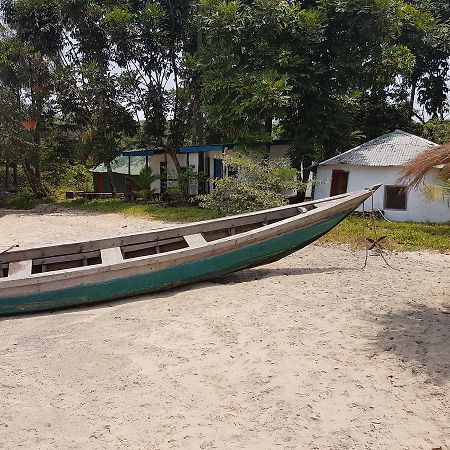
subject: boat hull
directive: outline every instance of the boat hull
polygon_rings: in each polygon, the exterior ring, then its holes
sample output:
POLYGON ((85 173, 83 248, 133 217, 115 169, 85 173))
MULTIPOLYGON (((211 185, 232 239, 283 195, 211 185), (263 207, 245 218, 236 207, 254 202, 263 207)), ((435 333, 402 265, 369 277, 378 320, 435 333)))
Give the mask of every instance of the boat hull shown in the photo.
POLYGON ((85 284, 48 292, 32 292, 26 295, 7 297, 0 297, 0 315, 9 315, 59 309, 64 308, 123 298, 131 296, 160 291, 213 278, 219 275, 272 262, 298 250, 304 247, 326 233, 346 217, 352 210, 337 213, 324 220, 273 238, 221 254, 201 259, 161 270, 109 280, 93 284, 85 284))

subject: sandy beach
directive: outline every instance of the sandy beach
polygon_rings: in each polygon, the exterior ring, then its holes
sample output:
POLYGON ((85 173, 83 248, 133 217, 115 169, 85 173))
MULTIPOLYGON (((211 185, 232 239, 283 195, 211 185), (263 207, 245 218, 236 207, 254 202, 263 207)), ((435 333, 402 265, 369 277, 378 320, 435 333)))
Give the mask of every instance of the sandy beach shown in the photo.
MULTIPOLYGON (((273 264, 240 272, 174 291, 48 314, 0 318, 0 449, 171 449, 237 449, 450 449, 450 255, 423 252, 391 254, 387 259, 396 270, 386 266, 380 257, 371 257, 363 271, 364 251, 353 252, 345 248, 314 245, 273 264)), ((24 246, 147 230, 164 224, 116 215, 97 215, 48 209, 35 213, 0 212, 0 251, 13 244, 24 246)))

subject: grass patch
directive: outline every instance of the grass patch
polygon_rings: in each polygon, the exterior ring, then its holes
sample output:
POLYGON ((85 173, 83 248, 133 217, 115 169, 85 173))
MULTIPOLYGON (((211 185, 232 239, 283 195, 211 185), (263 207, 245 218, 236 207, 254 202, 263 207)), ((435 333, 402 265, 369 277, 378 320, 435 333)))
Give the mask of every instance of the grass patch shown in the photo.
POLYGON ((84 199, 76 199, 76 200, 61 202, 61 205, 69 208, 98 213, 118 213, 131 216, 136 216, 149 218, 157 220, 172 222, 193 222, 211 219, 219 217, 218 213, 213 211, 202 209, 194 206, 180 207, 167 207, 155 204, 142 204, 130 203, 116 199, 94 199, 90 200, 84 199))
MULTIPOLYGON (((376 236, 388 236, 383 242, 383 246, 392 251, 408 251, 431 250, 446 252, 450 252, 450 225, 446 224, 433 224, 402 222, 390 222, 380 219, 375 219, 376 236)), ((350 216, 326 235, 321 238, 319 243, 324 244, 349 244, 356 248, 363 248, 367 242, 364 238, 364 226, 366 237, 373 238, 375 237, 372 220, 368 218, 364 219, 357 216, 350 216)))

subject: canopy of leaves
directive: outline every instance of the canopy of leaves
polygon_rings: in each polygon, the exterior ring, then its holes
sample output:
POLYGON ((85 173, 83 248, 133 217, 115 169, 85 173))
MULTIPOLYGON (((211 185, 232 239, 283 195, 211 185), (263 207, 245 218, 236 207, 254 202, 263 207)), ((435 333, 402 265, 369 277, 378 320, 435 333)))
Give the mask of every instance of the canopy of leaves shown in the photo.
POLYGON ((273 120, 282 125, 283 135, 294 143, 294 159, 300 163, 331 156, 361 142, 397 128, 415 131, 419 129, 411 119, 414 111, 410 110, 416 99, 430 114, 441 114, 446 107, 448 40, 442 9, 433 3, 392 0, 377 1, 371 0, 313 0, 301 2, 290 2, 286 0, 266 0, 242 1, 200 0, 197 19, 202 33, 202 44, 198 52, 188 61, 201 75, 204 99, 203 110, 208 123, 223 140, 261 141, 270 139, 271 124, 273 120), (443 32, 445 39, 436 38, 443 32))

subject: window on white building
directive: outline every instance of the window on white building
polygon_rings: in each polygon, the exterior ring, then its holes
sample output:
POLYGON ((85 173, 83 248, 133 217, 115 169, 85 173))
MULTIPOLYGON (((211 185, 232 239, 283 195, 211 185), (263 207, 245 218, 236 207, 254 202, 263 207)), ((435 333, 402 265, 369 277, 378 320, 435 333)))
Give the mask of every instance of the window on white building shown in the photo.
POLYGON ((384 209, 397 210, 407 210, 407 188, 403 186, 385 186, 384 209))

